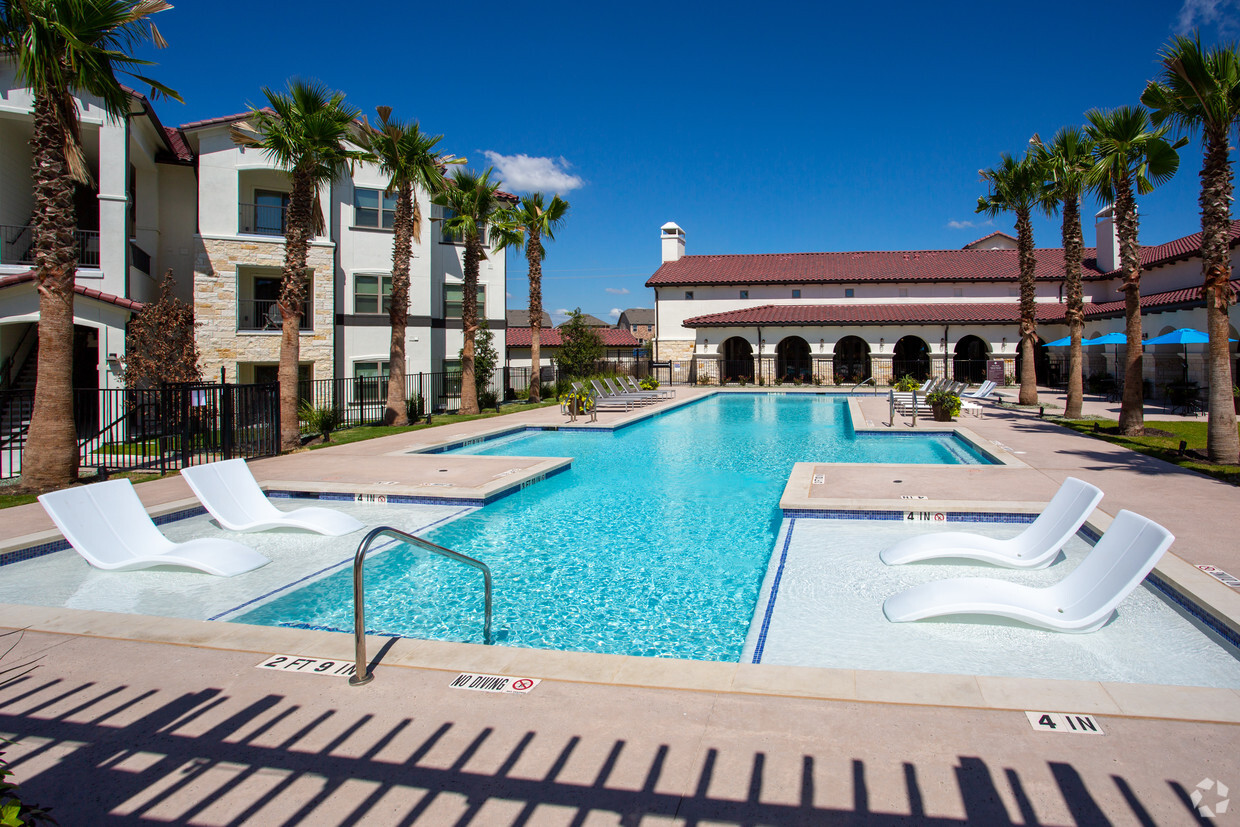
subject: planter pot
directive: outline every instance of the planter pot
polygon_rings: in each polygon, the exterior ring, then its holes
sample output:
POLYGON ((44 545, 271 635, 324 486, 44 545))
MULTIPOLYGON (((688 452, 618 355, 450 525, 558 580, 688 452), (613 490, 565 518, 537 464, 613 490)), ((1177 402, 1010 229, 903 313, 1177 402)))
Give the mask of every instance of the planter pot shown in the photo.
POLYGON ((952 417, 947 412, 943 406, 938 404, 932 404, 932 412, 934 421, 943 422, 948 422, 952 421, 952 417))

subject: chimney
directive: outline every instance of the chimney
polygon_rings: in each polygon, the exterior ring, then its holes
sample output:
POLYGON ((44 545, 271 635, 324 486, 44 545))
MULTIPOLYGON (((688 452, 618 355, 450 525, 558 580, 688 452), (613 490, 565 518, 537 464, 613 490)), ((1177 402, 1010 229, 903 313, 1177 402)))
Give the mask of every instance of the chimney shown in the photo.
POLYGON ((664 263, 677 261, 685 255, 685 232, 673 222, 669 222, 661 227, 662 253, 662 259, 664 263))
POLYGON ((1119 247, 1114 216, 1114 205, 1108 205, 1096 214, 1096 256, 1098 269, 1104 273, 1116 270, 1120 264, 1119 247))

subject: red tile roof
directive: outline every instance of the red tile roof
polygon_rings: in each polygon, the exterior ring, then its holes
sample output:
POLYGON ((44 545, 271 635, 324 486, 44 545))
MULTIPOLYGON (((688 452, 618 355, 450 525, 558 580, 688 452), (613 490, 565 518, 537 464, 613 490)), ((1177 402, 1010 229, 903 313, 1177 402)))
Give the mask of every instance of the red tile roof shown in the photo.
MULTIPOLYGON (((768 305, 689 318, 684 323, 684 327, 750 327, 762 325, 805 326, 854 324, 925 323, 1015 323, 1019 317, 1019 303, 907 303, 871 304, 768 305)), ((1037 316, 1039 321, 1051 322, 1064 319, 1064 306, 1057 303, 1038 303, 1037 316)))
MULTIPOLYGON (((1144 309, 1148 309, 1178 305, 1197 306, 1205 307, 1201 296, 1202 286, 1193 287, 1140 296, 1140 306, 1144 309)), ((1125 311, 1125 300, 1121 300, 1093 305, 1086 305, 1085 313, 1087 317, 1113 315, 1123 315, 1125 311)), ((1240 280, 1231 280, 1233 290, 1240 291, 1240 280)))
MULTIPOLYGON (((1141 248, 1141 267, 1146 269, 1192 258, 1200 255, 1202 234, 1198 232, 1160 245, 1141 248)), ((1229 245, 1233 248, 1240 244, 1240 219, 1231 223, 1229 234, 1229 245)), ((1120 273, 1117 268, 1112 274, 1120 273)))
MULTIPOLYGON (((118 306, 136 312, 143 309, 145 304, 75 284, 74 291, 81 295, 118 306)), ((36 277, 35 271, 31 270, 27 272, 0 277, 0 289, 35 281, 36 277)))
MULTIPOLYGON (((640 343, 627 329, 605 328, 595 328, 605 347, 617 348, 626 347, 639 347, 640 343)), ((506 332, 506 343, 508 347, 530 347, 532 338, 532 330, 528 327, 509 327, 506 332)), ((540 347, 558 347, 562 345, 562 341, 559 330, 543 328, 540 337, 540 347)))
MULTIPOLYGON (((939 250, 935 251, 895 251, 687 256, 675 262, 665 262, 646 283, 647 287, 727 284, 780 284, 1019 280, 1018 252, 1013 250, 939 250)), ((1037 263, 1035 277, 1040 280, 1061 280, 1063 276, 1062 250, 1054 248, 1036 250, 1037 263)), ((1082 270, 1083 278, 1099 277, 1092 248, 1086 248, 1082 270)))
POLYGON ((180 129, 169 127, 165 127, 164 131, 172 148, 178 160, 185 162, 192 162, 194 158, 193 153, 186 140, 184 133, 180 129))
MULTIPOLYGON (((180 126, 181 131, 192 130, 243 120, 251 116, 251 111, 245 111, 245 112, 187 123, 180 126)), ((274 110, 269 107, 263 107, 260 111, 270 114, 275 114, 274 110)))

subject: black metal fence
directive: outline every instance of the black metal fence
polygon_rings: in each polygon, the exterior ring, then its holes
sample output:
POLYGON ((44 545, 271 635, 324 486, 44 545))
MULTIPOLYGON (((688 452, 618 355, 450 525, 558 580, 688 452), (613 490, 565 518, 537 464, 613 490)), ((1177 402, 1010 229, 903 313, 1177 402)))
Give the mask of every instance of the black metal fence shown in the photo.
MULTIPOLYGON (((80 389, 74 391, 74 418, 79 442, 79 465, 113 471, 147 469, 165 473, 183 467, 231 458, 254 458, 279 454, 279 420, 278 383, 251 385, 211 384, 177 384, 148 389, 80 389)), ((33 391, 9 391, 0 393, 0 478, 20 477, 33 398, 33 391)))
MULTIPOLYGON (((339 415, 339 427, 376 424, 383 422, 388 390, 388 376, 375 375, 299 382, 299 400, 316 408, 333 407, 339 415)), ((459 411, 461 402, 461 374, 456 372, 405 374, 405 395, 411 418, 429 413, 454 413, 459 411)))

